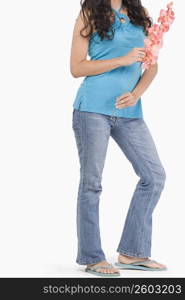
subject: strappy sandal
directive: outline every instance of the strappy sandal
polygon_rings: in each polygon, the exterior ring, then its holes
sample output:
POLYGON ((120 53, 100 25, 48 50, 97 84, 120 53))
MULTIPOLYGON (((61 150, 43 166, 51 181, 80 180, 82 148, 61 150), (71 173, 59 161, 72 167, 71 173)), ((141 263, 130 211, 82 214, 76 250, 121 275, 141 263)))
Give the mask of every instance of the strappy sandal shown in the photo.
POLYGON ((147 259, 147 260, 134 262, 128 264, 124 263, 116 262, 115 264, 118 268, 123 269, 135 269, 139 270, 154 271, 163 271, 168 269, 166 268, 153 268, 146 265, 152 262, 158 263, 156 262, 158 261, 147 259))
POLYGON ((85 271, 94 275, 105 277, 118 277, 120 276, 120 272, 119 271, 112 273, 104 273, 96 270, 102 268, 108 269, 113 268, 115 267, 111 264, 109 265, 103 266, 97 265, 93 266, 89 266, 85 268, 85 271))

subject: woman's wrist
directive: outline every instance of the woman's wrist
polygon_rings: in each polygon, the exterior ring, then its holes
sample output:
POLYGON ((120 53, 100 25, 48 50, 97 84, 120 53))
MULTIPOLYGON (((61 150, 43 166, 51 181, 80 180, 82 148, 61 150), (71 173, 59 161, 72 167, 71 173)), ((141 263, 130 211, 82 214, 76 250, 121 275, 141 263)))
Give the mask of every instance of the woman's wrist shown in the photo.
POLYGON ((120 59, 120 66, 126 66, 128 64, 127 59, 127 57, 125 56, 121 56, 120 59))
POLYGON ((133 90, 131 93, 136 100, 138 100, 141 96, 141 95, 137 93, 137 92, 133 90))

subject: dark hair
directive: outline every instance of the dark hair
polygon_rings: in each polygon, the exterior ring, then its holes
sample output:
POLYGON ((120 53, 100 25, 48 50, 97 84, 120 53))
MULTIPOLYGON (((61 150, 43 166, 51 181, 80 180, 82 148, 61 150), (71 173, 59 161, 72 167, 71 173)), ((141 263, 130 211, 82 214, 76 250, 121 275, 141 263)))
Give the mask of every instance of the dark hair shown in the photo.
MULTIPOLYGON (((110 0, 81 0, 80 2, 82 15, 84 22, 84 28, 82 28, 80 32, 81 36, 86 37, 90 37, 93 32, 94 28, 100 36, 101 40, 105 38, 112 39, 114 35, 114 31, 111 26, 115 19, 115 16, 112 9, 110 0), (82 34, 85 29, 90 28, 86 35, 82 34), (108 33, 109 29, 111 29, 111 37, 108 33)), ((146 35, 148 35, 147 28, 152 26, 152 21, 147 15, 145 10, 141 3, 141 0, 122 0, 122 6, 126 7, 128 16, 131 22, 135 25, 142 26, 144 31, 146 35)))

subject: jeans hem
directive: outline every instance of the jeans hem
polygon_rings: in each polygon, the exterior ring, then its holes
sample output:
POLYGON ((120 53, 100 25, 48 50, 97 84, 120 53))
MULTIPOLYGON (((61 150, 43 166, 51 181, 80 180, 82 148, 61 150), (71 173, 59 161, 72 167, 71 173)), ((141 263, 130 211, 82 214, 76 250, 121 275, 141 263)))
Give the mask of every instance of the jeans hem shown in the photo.
POLYGON ((146 253, 140 254, 142 253, 133 253, 129 251, 120 249, 119 247, 117 250, 117 252, 119 252, 121 254, 133 257, 139 257, 143 258, 147 257, 151 257, 151 255, 149 252, 148 256, 146 253))
POLYGON ((104 260, 107 260, 105 259, 107 258, 103 257, 95 260, 90 260, 84 261, 80 260, 76 260, 76 263, 81 265, 85 265, 89 264, 98 263, 104 260))

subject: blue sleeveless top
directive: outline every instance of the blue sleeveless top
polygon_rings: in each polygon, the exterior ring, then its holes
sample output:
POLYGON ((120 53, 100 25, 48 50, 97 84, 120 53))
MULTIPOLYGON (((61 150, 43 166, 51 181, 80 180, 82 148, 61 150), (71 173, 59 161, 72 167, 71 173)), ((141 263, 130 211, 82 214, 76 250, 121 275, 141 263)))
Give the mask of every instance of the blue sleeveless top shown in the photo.
MULTIPOLYGON (((122 66, 100 74, 85 77, 78 90, 73 104, 73 108, 83 111, 100 113, 112 116, 134 118, 143 118, 141 98, 140 97, 135 105, 123 108, 115 108, 115 102, 117 97, 124 93, 131 92, 137 84, 142 74, 141 62, 136 62, 127 66, 122 66)), ((115 13, 115 20, 111 27, 115 30, 113 39, 111 40, 105 39, 101 41, 98 33, 94 32, 90 37, 88 49, 88 54, 91 60, 104 60, 126 55, 133 47, 144 47, 144 40, 146 37, 143 27, 132 24, 128 16, 120 12, 122 6, 118 11, 112 8, 115 13), (126 22, 121 23, 119 18, 124 18, 126 22)))

